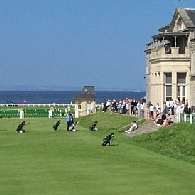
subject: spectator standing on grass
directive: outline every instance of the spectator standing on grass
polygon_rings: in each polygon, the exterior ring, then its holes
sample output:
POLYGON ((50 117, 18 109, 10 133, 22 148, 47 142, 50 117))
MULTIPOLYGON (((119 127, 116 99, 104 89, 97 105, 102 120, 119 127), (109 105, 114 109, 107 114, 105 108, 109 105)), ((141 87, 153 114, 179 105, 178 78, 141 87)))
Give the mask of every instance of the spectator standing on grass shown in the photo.
POLYGON ((150 119, 152 119, 153 121, 154 117, 154 108, 153 104, 150 104, 149 109, 149 113, 150 119))
POLYGON ((134 105, 134 115, 137 116, 138 116, 138 115, 137 102, 138 104, 137 100, 135 100, 134 105))
POLYGON ((137 111, 139 118, 140 116, 140 108, 141 102, 139 100, 137 103, 137 111))
POLYGON ((104 101, 103 106, 102 112, 106 112, 107 108, 106 103, 106 101, 104 101))
POLYGON ((169 114, 169 106, 168 108, 167 104, 165 104, 165 107, 163 111, 164 114, 169 114))
POLYGON ((185 114, 190 114, 191 112, 190 107, 189 109, 187 103, 184 107, 183 112, 185 114))
POLYGON ((122 108, 123 106, 122 110, 122 114, 126 114, 127 111, 126 106, 126 100, 124 99, 122 103, 122 108))
POLYGON ((172 98, 169 102, 170 106, 170 111, 171 113, 169 114, 174 115, 174 102, 172 98))
POLYGON ((131 103, 131 115, 132 115, 136 114, 134 112, 135 100, 132 100, 131 103))
POLYGON ((140 118, 144 118, 144 105, 142 101, 139 106, 139 110, 140 118))

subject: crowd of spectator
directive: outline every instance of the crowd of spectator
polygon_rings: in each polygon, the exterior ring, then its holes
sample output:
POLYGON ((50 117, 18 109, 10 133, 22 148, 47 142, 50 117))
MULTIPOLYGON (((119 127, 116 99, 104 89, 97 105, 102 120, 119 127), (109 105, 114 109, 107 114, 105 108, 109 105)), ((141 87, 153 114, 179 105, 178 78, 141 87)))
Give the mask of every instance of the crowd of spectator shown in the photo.
POLYGON ((159 103, 155 104, 155 105, 150 102, 146 105, 145 99, 141 100, 131 99, 126 98, 124 99, 118 99, 120 100, 112 99, 114 100, 109 99, 103 102, 102 105, 102 111, 105 112, 110 111, 108 112, 113 112, 123 114, 127 114, 135 116, 141 118, 145 118, 153 120, 158 126, 161 125, 169 125, 173 123, 175 121, 179 121, 180 114, 189 114, 193 111, 188 107, 188 103, 185 101, 176 100, 174 101, 172 100, 164 102, 163 107, 161 108, 159 103))
MULTIPOLYGON (((109 99, 103 103, 102 104, 102 111, 105 112, 111 112, 123 114, 127 114, 138 117, 139 118, 144 118, 152 120, 156 126, 167 126, 179 121, 180 121, 180 115, 183 114, 191 114, 192 112, 191 108, 188 107, 188 103, 185 101, 175 100, 174 102, 173 100, 167 101, 163 103, 163 107, 161 107, 159 103, 158 103, 154 105, 154 104, 150 102, 147 104, 145 100, 145 99, 140 100, 132 99, 125 98, 125 99, 116 100, 116 99, 113 100, 109 99)), ((130 126, 129 130, 126 130, 125 133, 130 133, 138 128, 136 121, 133 121, 130 126)))
POLYGON ((188 107, 188 103, 183 100, 184 101, 181 101, 177 99, 177 100, 174 101, 172 100, 164 102, 162 110, 159 105, 159 104, 154 105, 151 103, 149 103, 149 117, 150 119, 155 121, 156 125, 159 126, 163 125, 166 126, 171 124, 175 121, 179 121, 179 118, 181 114, 191 114, 191 108, 188 107))
POLYGON ((136 116, 142 118, 144 118, 144 100, 139 101, 135 99, 130 99, 127 98, 123 99, 118 99, 120 100, 113 99, 115 100, 108 99, 108 100, 103 102, 102 105, 102 111, 105 112, 109 111, 112 112, 123 114, 128 114, 136 116))

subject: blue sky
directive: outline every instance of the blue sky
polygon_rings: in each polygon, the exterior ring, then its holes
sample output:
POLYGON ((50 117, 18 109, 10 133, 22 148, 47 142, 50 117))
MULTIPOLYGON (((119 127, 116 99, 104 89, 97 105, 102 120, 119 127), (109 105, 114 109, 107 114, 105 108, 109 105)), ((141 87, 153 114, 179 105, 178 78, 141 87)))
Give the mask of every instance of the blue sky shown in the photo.
POLYGON ((0 90, 11 89, 39 89, 43 90, 54 89, 66 90, 73 89, 81 89, 85 85, 94 85, 96 89, 107 90, 145 90, 145 63, 146 63, 144 50, 147 43, 151 41, 151 36, 157 33, 157 30, 171 21, 174 12, 177 7, 186 7, 195 8, 195 0, 0 0, 0 90))

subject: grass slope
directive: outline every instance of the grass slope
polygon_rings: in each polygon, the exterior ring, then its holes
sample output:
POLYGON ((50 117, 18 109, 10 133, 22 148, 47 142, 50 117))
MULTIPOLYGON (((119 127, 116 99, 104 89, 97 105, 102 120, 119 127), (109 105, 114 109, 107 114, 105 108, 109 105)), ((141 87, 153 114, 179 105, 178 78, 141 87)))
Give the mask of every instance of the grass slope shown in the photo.
POLYGON ((191 164, 168 157, 138 146, 132 145, 129 141, 131 138, 121 135, 119 131, 121 126, 127 126, 134 118, 115 114, 99 113, 98 114, 80 118, 77 133, 66 132, 66 125, 64 119, 57 133, 53 131, 52 127, 56 120, 52 119, 26 119, 27 126, 25 128, 27 132, 24 134, 16 134, 15 129, 20 121, 19 119, 6 119, 0 120, 0 155, 1 159, 0 164, 0 171, 1 175, 0 180, 0 194, 7 195, 40 195, 44 194, 51 195, 84 195, 82 194, 109 195, 129 194, 138 195, 172 195, 195 194, 195 189, 193 182, 195 179, 195 166, 191 164), (101 143, 103 136, 115 131, 115 140, 116 146, 101 147, 101 143), (98 132, 89 132, 88 126, 95 120, 99 120, 98 128, 98 132))
POLYGON ((186 123, 179 123, 174 125, 166 127, 160 128, 158 131, 150 133, 135 137, 133 140, 136 144, 140 145, 146 148, 165 155, 171 156, 175 158, 184 160, 189 161, 192 163, 195 163, 195 126, 194 124, 186 123))

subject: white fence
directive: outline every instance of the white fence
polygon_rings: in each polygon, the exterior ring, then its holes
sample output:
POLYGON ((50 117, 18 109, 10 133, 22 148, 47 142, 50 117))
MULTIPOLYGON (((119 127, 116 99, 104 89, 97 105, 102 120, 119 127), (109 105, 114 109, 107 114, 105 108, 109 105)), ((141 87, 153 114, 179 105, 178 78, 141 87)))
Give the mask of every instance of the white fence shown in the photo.
POLYGON ((0 104, 0 107, 74 107, 74 104, 0 104))
POLYGON ((189 122, 192 124, 193 123, 195 123, 195 113, 191 113, 193 114, 180 114, 180 118, 179 116, 180 121, 189 122))

